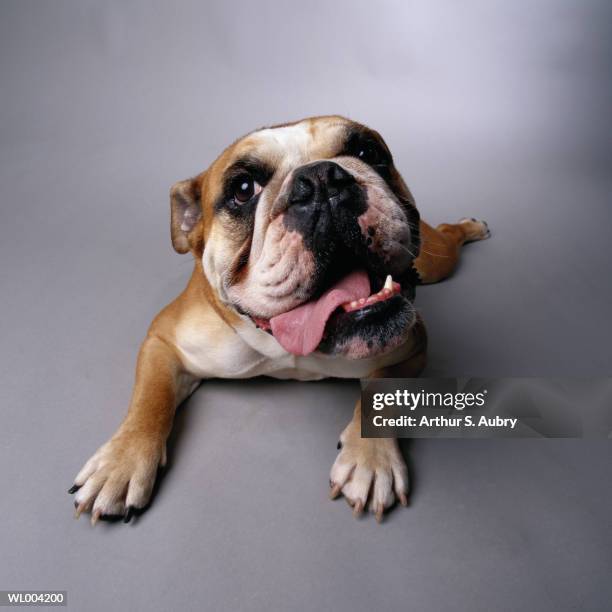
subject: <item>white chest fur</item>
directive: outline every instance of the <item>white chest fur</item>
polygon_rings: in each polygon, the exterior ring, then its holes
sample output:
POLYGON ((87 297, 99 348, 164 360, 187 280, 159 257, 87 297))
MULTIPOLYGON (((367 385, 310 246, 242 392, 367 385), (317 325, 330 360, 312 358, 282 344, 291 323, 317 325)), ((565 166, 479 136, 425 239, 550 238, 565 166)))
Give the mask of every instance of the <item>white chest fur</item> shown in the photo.
POLYGON ((264 375, 285 379, 316 380, 327 377, 354 378, 365 377, 376 369, 402 361, 408 357, 412 348, 409 342, 385 355, 367 359, 351 360, 314 353, 307 356, 297 356, 287 353, 271 335, 246 322, 235 331, 226 330, 222 334, 216 327, 212 327, 204 321, 185 321, 177 328, 176 344, 182 356, 184 364, 190 373, 199 378, 247 378, 264 375))

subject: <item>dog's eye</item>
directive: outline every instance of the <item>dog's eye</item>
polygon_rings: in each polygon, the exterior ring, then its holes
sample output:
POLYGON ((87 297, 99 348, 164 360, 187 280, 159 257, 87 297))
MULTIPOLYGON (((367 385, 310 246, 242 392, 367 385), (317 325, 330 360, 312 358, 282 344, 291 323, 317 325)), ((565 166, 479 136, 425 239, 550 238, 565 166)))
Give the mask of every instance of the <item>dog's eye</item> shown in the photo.
POLYGON ((259 194, 262 190, 262 186, 258 183, 250 175, 245 175, 240 177, 234 182, 233 195, 234 200, 239 203, 245 203, 251 200, 255 196, 259 194))
POLYGON ((368 143, 360 145, 357 149, 357 157, 366 163, 370 165, 376 165, 381 163, 382 159, 381 153, 377 147, 368 143))

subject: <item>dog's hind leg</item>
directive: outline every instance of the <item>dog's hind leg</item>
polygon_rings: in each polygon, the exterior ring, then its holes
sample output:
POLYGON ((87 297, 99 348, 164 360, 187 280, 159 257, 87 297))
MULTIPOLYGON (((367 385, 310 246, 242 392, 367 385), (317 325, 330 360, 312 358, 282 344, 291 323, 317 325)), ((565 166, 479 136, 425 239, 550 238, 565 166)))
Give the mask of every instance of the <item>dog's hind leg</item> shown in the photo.
POLYGON ((486 239, 491 235, 486 222, 470 218, 465 218, 454 224, 440 224, 435 229, 421 220, 420 227, 421 244, 419 255, 413 263, 422 283, 435 283, 451 275, 458 264, 462 245, 466 243, 486 239))

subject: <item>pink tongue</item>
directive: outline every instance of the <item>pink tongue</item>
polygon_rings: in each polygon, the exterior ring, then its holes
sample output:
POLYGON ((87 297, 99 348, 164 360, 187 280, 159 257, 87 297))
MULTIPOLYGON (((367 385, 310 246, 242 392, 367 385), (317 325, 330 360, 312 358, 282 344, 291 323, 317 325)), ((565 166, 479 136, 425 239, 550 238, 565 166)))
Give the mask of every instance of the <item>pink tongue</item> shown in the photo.
POLYGON ((270 323, 273 334, 279 343, 289 352, 296 355, 307 355, 314 351, 322 339, 326 323, 333 311, 342 304, 351 301, 367 298, 370 294, 370 283, 367 273, 363 270, 358 270, 349 274, 325 292, 319 299, 308 302, 289 311, 271 318, 270 323))

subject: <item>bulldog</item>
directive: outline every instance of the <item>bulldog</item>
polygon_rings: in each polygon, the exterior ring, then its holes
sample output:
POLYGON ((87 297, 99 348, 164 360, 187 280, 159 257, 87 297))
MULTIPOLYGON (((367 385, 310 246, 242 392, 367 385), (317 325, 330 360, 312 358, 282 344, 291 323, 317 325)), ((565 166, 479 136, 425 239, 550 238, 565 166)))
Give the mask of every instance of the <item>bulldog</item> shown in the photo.
MULTIPOLYGON (((203 379, 218 377, 239 379, 265 375, 279 379, 318 380, 327 377, 401 377, 418 375, 426 363, 426 330, 413 304, 415 283, 433 283, 446 277, 455 269, 463 243, 489 237, 487 223, 469 218, 432 228, 421 220, 410 191, 394 165, 391 152, 378 132, 340 116, 321 116, 257 130, 232 143, 203 173, 175 184, 170 191, 172 244, 177 253, 193 255, 194 269, 186 289, 156 316, 140 349, 129 410, 115 434, 85 463, 68 492, 75 493, 76 516, 89 511, 93 525, 104 516, 123 516, 125 522, 149 504, 159 467, 166 463, 166 443, 177 406, 193 392, 203 379)), ((396 439, 362 439, 359 401, 352 420, 340 435, 339 452, 330 473, 331 498, 343 495, 358 515, 368 509, 379 519, 396 502, 408 504, 408 472, 396 439)))

